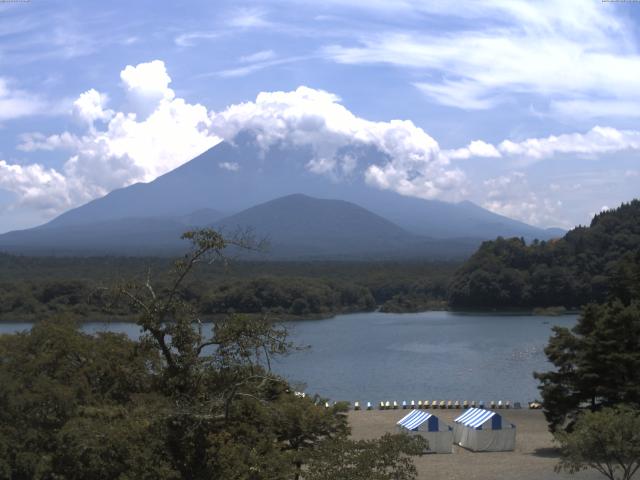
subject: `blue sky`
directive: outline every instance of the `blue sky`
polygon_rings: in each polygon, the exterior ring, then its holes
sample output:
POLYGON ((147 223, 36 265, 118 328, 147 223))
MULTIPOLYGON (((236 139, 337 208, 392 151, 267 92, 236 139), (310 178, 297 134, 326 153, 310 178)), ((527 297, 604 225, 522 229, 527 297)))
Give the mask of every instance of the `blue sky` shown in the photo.
POLYGON ((72 207, 132 183, 151 180, 246 127, 258 130, 264 146, 277 141, 311 145, 315 154, 306 168, 335 182, 354 170, 349 159, 339 158, 340 146, 362 143, 375 146, 387 153, 388 163, 368 166, 363 179, 371 188, 390 189, 403 194, 450 201, 471 200, 486 208, 536 225, 569 227, 588 222, 593 213, 639 196, 640 104, 640 55, 638 51, 640 3, 579 0, 540 1, 492 0, 467 2, 382 0, 223 2, 64 2, 32 0, 26 3, 0 3, 0 232, 37 225, 72 207))

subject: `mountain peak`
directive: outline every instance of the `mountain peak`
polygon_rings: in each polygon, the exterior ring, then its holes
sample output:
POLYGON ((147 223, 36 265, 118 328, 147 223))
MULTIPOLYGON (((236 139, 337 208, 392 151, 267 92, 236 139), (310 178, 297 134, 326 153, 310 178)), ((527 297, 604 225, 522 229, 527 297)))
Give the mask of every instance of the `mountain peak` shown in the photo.
MULTIPOLYGON (((553 233, 498 215, 468 201, 456 204, 404 196, 392 191, 373 188, 365 182, 360 174, 345 174, 339 179, 313 173, 306 167, 310 153, 308 148, 280 144, 265 151, 254 140, 242 138, 236 142, 222 142, 174 170, 147 184, 139 183, 117 190, 63 214, 39 228, 0 236, 0 246, 11 246, 12 251, 20 251, 22 243, 47 248, 69 249, 91 245, 124 244, 137 235, 139 247, 143 250, 158 240, 150 232, 169 232, 173 235, 185 226, 220 225, 219 219, 226 215, 225 225, 242 222, 245 226, 258 227, 275 238, 280 230, 299 233, 298 241, 315 243, 308 238, 315 236, 331 245, 331 237, 347 241, 348 233, 359 229, 362 234, 358 240, 361 250, 371 246, 376 238, 381 238, 379 246, 391 245, 388 241, 391 237, 404 239, 399 243, 406 245, 414 241, 416 237, 440 239, 465 238, 477 241, 510 236, 544 239, 552 237, 553 233), (147 231, 136 233, 136 224, 147 225, 147 231), (96 235, 82 235, 83 231, 94 231, 96 235), (308 233, 302 236, 302 225, 308 233), (69 237, 72 230, 78 238, 69 237)), ((365 150, 358 152, 372 161, 377 152, 365 150)))

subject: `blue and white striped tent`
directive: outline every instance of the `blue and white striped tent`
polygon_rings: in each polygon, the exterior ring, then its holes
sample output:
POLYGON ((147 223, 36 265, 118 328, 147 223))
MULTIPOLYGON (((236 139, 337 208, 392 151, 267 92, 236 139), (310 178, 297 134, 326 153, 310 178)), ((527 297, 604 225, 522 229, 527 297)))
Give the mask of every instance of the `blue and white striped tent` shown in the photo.
POLYGON ((438 417, 426 411, 413 410, 397 422, 398 429, 413 434, 418 434, 424 437, 428 442, 428 452, 439 453, 451 453, 453 442, 453 432, 451 427, 439 421, 438 417))
POLYGON ((515 425, 504 421, 501 415, 495 411, 476 408, 471 408, 455 419, 454 420, 454 442, 461 446, 476 451, 509 451, 515 449, 515 443, 516 429, 515 425))

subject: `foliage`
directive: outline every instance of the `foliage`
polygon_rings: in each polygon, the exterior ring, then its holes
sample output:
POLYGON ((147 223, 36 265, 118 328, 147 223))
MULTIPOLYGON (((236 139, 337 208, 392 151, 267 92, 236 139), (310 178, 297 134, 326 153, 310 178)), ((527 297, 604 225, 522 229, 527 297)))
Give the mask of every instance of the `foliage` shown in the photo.
POLYGON ((554 371, 534 374, 541 382, 540 389, 546 416, 552 430, 561 429, 571 425, 584 406, 594 411, 604 406, 610 406, 622 403, 640 405, 640 302, 632 301, 628 306, 619 300, 600 305, 592 304, 585 308, 577 324, 572 330, 556 327, 545 352, 549 360, 555 367, 554 371))
POLYGON ((576 308, 590 302, 603 302, 611 295, 620 297, 620 292, 615 280, 639 274, 638 268, 634 272, 631 266, 640 264, 640 200, 635 200, 614 210, 606 211, 595 216, 589 227, 577 227, 566 234, 563 238, 546 242, 535 241, 530 245, 526 245, 523 239, 499 239, 489 242, 484 242, 480 248, 456 273, 450 286, 449 299, 452 306, 460 308, 488 308, 507 307, 524 308, 558 306, 576 308))
MULTIPOLYGON (((112 450, 108 458, 113 459, 110 472, 114 473, 122 465, 134 465, 139 454, 148 457, 150 462, 162 466, 161 458, 154 454, 154 435, 136 421, 121 421, 128 418, 136 418, 143 406, 151 407, 153 403, 162 402, 162 398, 153 395, 153 378, 158 371, 160 359, 156 352, 144 348, 119 335, 104 332, 93 337, 79 333, 72 322, 61 318, 44 321, 32 328, 28 333, 0 336, 0 383, 3 387, 0 393, 0 445, 4 445, 5 475, 0 478, 22 479, 49 478, 61 467, 65 470, 70 456, 79 455, 88 472, 103 470, 103 461, 93 446, 103 450, 113 436, 144 439, 133 444, 131 451, 112 450), (98 423, 110 428, 96 437, 98 423)), ((101 478, 118 478, 114 475, 101 478)))
POLYGON ((337 312, 360 311, 369 311, 375 309, 375 301, 369 290, 361 286, 348 283, 304 278, 287 278, 262 277, 244 281, 237 281, 232 284, 222 284, 204 300, 204 312, 209 314, 233 312, 254 313, 268 312, 278 314, 288 314, 298 316, 313 314, 329 314, 337 312))
POLYGON ((338 441, 326 442, 316 451, 304 475, 304 480, 410 480, 416 478, 417 472, 410 456, 421 455, 428 447, 427 441, 422 436, 411 436, 404 434, 391 435, 387 433, 377 441, 365 440, 355 441, 342 438, 338 441))
POLYGON ((591 468, 596 470, 611 480, 630 480, 640 467, 640 411, 624 407, 605 408, 597 412, 586 412, 580 415, 572 432, 558 432, 555 437, 561 446, 561 460, 555 471, 565 470, 574 473, 584 469, 591 468))
MULTIPOLYGON (((326 409, 322 399, 296 396, 286 381, 269 371, 272 356, 286 354, 291 348, 285 329, 261 318, 232 315, 216 323, 210 333, 200 322, 197 308, 187 291, 186 280, 197 265, 226 260, 221 252, 230 244, 251 248, 248 239, 227 240, 212 230, 185 233, 193 246, 191 251, 177 262, 165 282, 156 282, 149 274, 140 281, 123 282, 111 292, 110 302, 126 301, 128 309, 135 312, 143 334, 139 343, 120 335, 103 333, 93 336, 79 332, 70 318, 44 319, 28 332, 0 337, 0 471, 0 479, 118 479, 201 480, 215 478, 262 480, 300 477, 309 461, 319 461, 317 451, 347 440, 346 404, 338 404, 326 409)), ((410 447, 394 447, 385 439, 368 443, 369 449, 385 450, 384 468, 390 471, 411 472, 410 447)), ((373 475, 382 468, 378 462, 369 468, 373 475)))

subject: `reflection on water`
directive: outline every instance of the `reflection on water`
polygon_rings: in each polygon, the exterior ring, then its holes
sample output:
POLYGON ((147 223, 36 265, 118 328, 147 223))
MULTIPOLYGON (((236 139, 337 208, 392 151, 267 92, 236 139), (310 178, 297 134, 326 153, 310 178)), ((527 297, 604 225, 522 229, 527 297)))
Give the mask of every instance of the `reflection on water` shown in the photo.
MULTIPOLYGON (((539 396, 532 373, 550 368, 543 351, 554 325, 572 327, 578 318, 573 315, 557 317, 510 315, 461 315, 448 312, 429 312, 414 314, 385 314, 376 312, 336 316, 327 320, 291 322, 287 324, 293 340, 300 345, 311 345, 310 349, 299 351, 275 362, 274 369, 293 382, 306 384, 308 393, 317 393, 335 400, 363 401, 436 399, 529 401, 539 396)), ((89 333, 106 330, 122 332, 136 339, 140 333, 139 326, 131 324, 94 322, 83 325, 83 330, 89 333)), ((0 333, 29 329, 29 324, 0 324, 0 333)))
POLYGON ((521 349, 514 349, 511 353, 511 360, 518 361, 525 361, 530 359, 536 356, 544 356, 544 351, 545 345, 537 345, 528 347, 521 349))

